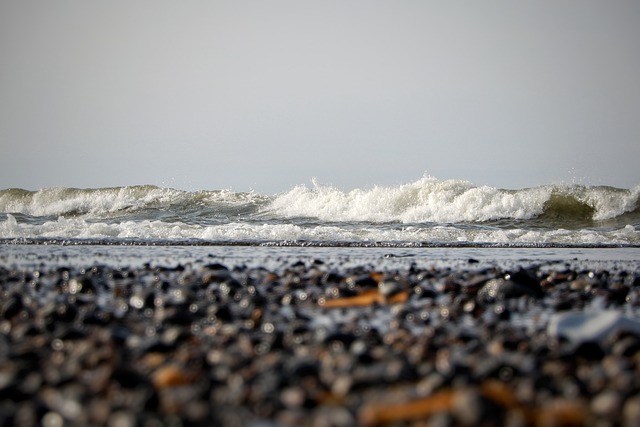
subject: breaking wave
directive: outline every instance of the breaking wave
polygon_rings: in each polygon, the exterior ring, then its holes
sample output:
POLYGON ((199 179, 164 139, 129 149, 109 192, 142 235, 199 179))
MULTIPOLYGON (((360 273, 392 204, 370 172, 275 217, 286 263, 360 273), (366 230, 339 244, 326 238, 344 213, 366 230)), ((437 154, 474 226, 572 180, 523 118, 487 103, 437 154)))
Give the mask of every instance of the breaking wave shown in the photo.
POLYGON ((438 180, 428 176, 415 182, 395 187, 377 187, 367 190, 358 189, 348 192, 315 183, 313 187, 299 186, 279 196, 271 203, 270 208, 276 214, 285 217, 309 217, 327 221, 357 221, 419 223, 425 222, 440 223, 486 222, 504 219, 527 220, 538 218, 551 220, 580 221, 605 221, 628 214, 638 214, 639 185, 630 190, 601 186, 554 185, 514 190, 508 190, 485 186, 475 186, 468 181, 454 180, 438 180))
POLYGON ((441 242, 513 243, 600 244, 640 244, 640 210, 638 205, 640 186, 624 189, 602 186, 550 185, 514 190, 474 185, 467 181, 424 178, 403 185, 346 191, 313 182, 311 186, 297 186, 286 192, 271 196, 250 192, 223 190, 193 192, 152 186, 134 186, 96 189, 52 188, 30 191, 19 189, 0 190, 0 238, 41 238, 186 239, 235 242, 299 240, 318 242, 441 242))
POLYGON ((61 188, 50 188, 33 191, 18 189, 0 190, 0 212, 25 214, 31 216, 69 216, 90 215, 96 217, 140 212, 146 210, 184 211, 207 211, 214 208, 224 212, 239 206, 254 206, 264 203, 269 198, 253 193, 240 193, 224 190, 191 192, 153 186, 128 186, 120 187, 93 189, 61 188))

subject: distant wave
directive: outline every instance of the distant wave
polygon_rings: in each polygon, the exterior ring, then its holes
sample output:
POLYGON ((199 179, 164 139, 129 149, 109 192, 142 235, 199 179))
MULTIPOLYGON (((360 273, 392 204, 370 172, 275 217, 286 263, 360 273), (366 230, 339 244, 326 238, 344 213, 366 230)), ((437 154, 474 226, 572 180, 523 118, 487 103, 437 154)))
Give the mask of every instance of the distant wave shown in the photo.
POLYGON ((640 244, 640 186, 624 189, 602 186, 550 185, 514 190, 475 185, 464 180, 440 180, 425 176, 417 181, 402 185, 344 191, 314 182, 310 187, 303 185, 273 196, 226 190, 200 191, 192 192, 153 186, 133 186, 95 189, 53 188, 30 191, 19 189, 0 190, 0 238, 42 238, 176 239, 238 242, 259 241, 366 242, 400 242, 560 244, 640 244))
POLYGON ((132 186, 94 189, 50 188, 33 191, 18 189, 0 190, 0 212, 44 217, 73 216, 111 217, 115 214, 129 214, 146 210, 174 212, 199 212, 215 215, 240 213, 278 218, 312 218, 322 221, 345 221, 419 223, 426 222, 441 223, 484 222, 504 219, 527 220, 534 218, 601 221, 631 214, 638 214, 640 186, 624 189, 603 186, 551 185, 515 190, 508 190, 485 186, 475 186, 468 181, 456 180, 439 180, 428 176, 411 183, 392 187, 374 187, 370 189, 356 189, 348 192, 314 183, 311 188, 302 185, 275 196, 267 196, 252 192, 237 192, 222 190, 191 192, 153 186, 132 186))
POLYGON ((127 186, 121 187, 90 189, 64 188, 49 188, 33 191, 18 189, 0 190, 0 212, 11 213, 19 213, 32 216, 66 216, 89 215, 98 216, 119 213, 128 213, 146 209, 185 210, 207 209, 209 207, 224 209, 229 207, 246 205, 255 206, 263 203, 269 199, 256 193, 241 193, 223 190, 191 192, 153 186, 127 186))

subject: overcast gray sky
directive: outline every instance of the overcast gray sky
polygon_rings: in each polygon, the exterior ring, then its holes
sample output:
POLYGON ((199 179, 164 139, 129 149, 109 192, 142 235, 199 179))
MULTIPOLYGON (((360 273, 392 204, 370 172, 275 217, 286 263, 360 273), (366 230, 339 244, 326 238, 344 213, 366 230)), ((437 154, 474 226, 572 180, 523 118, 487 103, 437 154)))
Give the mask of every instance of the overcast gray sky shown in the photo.
POLYGON ((309 182, 312 177, 345 190, 411 182, 427 173, 441 179, 456 178, 506 189, 562 182, 630 187, 640 183, 640 2, 615 0, 467 1, 172 1, 0 0, 0 187, 41 188, 55 186, 84 187, 149 184, 188 189, 256 190, 270 195, 309 182))

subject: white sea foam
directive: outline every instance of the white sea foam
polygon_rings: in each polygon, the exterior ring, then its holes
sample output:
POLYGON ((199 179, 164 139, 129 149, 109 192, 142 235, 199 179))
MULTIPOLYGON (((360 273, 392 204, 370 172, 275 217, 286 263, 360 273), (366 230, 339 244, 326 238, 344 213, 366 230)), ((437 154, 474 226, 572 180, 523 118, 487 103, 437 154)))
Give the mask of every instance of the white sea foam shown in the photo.
POLYGON ((415 182, 395 187, 375 187, 369 190, 356 189, 347 193, 334 188, 315 184, 313 188, 299 186, 275 199, 269 207, 276 213, 284 217, 313 217, 325 221, 358 221, 415 223, 420 222, 441 222, 482 221, 506 217, 526 219, 542 212, 546 198, 545 191, 537 190, 514 193, 505 193, 490 187, 475 187, 468 182, 456 180, 441 181, 427 177, 415 182))
POLYGON ((388 242, 471 243, 525 244, 548 243, 565 245, 585 244, 589 245, 608 244, 640 244, 640 232, 631 224, 621 229, 605 230, 590 229, 570 230, 561 229, 549 230, 478 228, 462 228, 454 226, 383 228, 373 226, 351 227, 343 227, 331 225, 303 226, 289 223, 271 224, 230 223, 221 225, 202 226, 180 223, 168 223, 160 221, 128 221, 113 223, 91 222, 81 218, 60 218, 39 225, 20 223, 11 215, 7 215, 7 219, 0 222, 0 236, 7 238, 69 238, 92 239, 101 238, 163 240, 199 239, 209 241, 235 241, 239 242, 272 241, 299 241, 358 242, 365 243, 388 242))
POLYGON ((240 193, 224 190, 191 192, 167 188, 161 188, 153 186, 127 186, 123 187, 92 189, 58 188, 46 188, 34 192, 16 189, 0 191, 0 212, 17 213, 34 216, 63 216, 88 214, 86 215, 97 216, 121 212, 129 212, 147 208, 156 208, 165 209, 177 206, 190 206, 194 207, 212 205, 254 204, 263 203, 267 197, 252 193, 240 193))
POLYGON ((553 195, 572 200, 594 210, 592 220, 603 220, 616 217, 637 208, 640 185, 631 190, 622 190, 604 187, 544 186, 512 191, 486 186, 477 187, 466 181, 456 180, 440 180, 430 177, 424 177, 418 181, 394 187, 377 187, 367 190, 358 189, 347 192, 314 183, 314 187, 299 186, 279 196, 271 203, 270 208, 276 214, 285 217, 311 217, 326 221, 360 221, 412 223, 429 222, 439 223, 482 222, 501 219, 527 220, 542 215, 553 195))
POLYGON ((101 214, 140 207, 147 205, 151 202, 160 202, 175 198, 180 193, 174 190, 151 187, 122 187, 120 188, 108 188, 91 190, 62 188, 49 188, 31 192, 17 190, 4 192, 0 198, 0 211, 4 212, 19 213, 35 216, 49 216, 70 213, 82 214, 87 213, 101 214))
POLYGON ((438 243, 461 242, 478 243, 639 244, 640 214, 638 208, 640 185, 628 190, 604 187, 550 185, 518 190, 508 190, 476 185, 460 180, 442 180, 424 177, 414 182, 397 186, 344 191, 314 182, 311 187, 297 186, 289 191, 270 197, 251 192, 241 193, 225 190, 191 192, 147 186, 92 189, 52 188, 33 192, 19 189, 0 190, 0 238, 32 238, 199 239, 211 241, 268 241, 299 240, 329 242, 423 242, 438 243))
POLYGON ((604 220, 617 217, 638 208, 638 202, 640 194, 640 184, 627 191, 616 189, 609 187, 577 187, 578 190, 574 189, 567 189, 568 194, 575 193, 576 199, 594 208, 595 212, 593 218, 595 220, 604 220))

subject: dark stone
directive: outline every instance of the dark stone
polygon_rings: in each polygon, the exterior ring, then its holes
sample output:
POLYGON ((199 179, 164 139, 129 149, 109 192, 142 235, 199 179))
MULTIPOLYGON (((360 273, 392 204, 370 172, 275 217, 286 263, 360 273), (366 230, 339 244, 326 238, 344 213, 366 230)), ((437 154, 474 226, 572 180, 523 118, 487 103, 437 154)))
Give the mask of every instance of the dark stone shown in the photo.
POLYGON ((65 340, 81 340, 87 338, 87 332, 77 327, 73 326, 68 328, 64 328, 64 331, 59 334, 58 338, 65 340))
POLYGON ((536 298, 540 298, 543 296, 543 292, 539 284, 525 283, 511 279, 512 276, 507 275, 505 279, 497 279, 489 280, 478 292, 478 298, 483 301, 491 301, 505 299, 519 298, 525 296, 536 298))
POLYGON ((85 276, 81 276, 73 279, 69 286, 73 293, 89 293, 91 294, 96 292, 96 288, 91 277, 85 276))
POLYGON ((531 296, 535 298, 541 298, 544 294, 544 292, 540 285, 540 281, 535 277, 534 273, 530 270, 521 269, 516 272, 509 274, 510 280, 514 282, 519 285, 518 289, 516 292, 516 294, 520 293, 531 296))
POLYGON ((218 263, 211 263, 204 266, 203 269, 212 270, 223 270, 228 271, 228 267, 225 266, 225 265, 218 263))
POLYGON ((351 333, 340 332, 336 332, 327 336, 325 340, 326 343, 337 342, 343 343, 345 347, 348 347, 358 338, 351 333))
POLYGON ((115 370, 112 374, 112 379, 120 384, 123 388, 129 388, 133 389, 144 386, 148 383, 148 379, 144 376, 140 374, 136 371, 130 368, 121 366, 115 370))
POLYGON ((13 294, 3 303, 2 308, 2 315, 5 319, 9 320, 13 318, 19 314, 23 310, 24 306, 23 300, 21 296, 13 294))
POLYGON ((73 322, 76 317, 78 313, 78 309, 73 305, 65 302, 66 303, 61 303, 57 305, 55 311, 54 316, 55 320, 62 322, 69 322, 69 323, 73 322))
POLYGON ((167 314, 164 319, 165 322, 170 324, 177 325, 189 325, 195 320, 194 314, 189 311, 188 309, 180 307, 181 308, 175 308, 168 313, 167 314))
POLYGON ((162 341, 155 340, 147 345, 143 350, 147 353, 169 353, 176 350, 176 345, 166 343, 162 341))
POLYGON ((305 377, 318 377, 319 368, 318 363, 315 361, 300 360, 302 361, 291 361, 287 369, 288 377, 291 379, 299 380, 305 377))
POLYGON ((334 284, 342 282, 343 276, 333 272, 328 272, 330 273, 325 274, 322 280, 323 283, 328 284, 334 284))
POLYGON ((633 335, 626 336, 617 336, 615 341, 612 346, 611 349, 612 354, 619 356, 626 357, 631 357, 640 352, 640 337, 633 335))
POLYGON ((353 280, 353 284, 356 288, 361 289, 369 289, 378 287, 378 282, 375 280, 369 275, 365 275, 365 276, 358 277, 353 280))
POLYGON ((220 320, 220 321, 227 322, 231 321, 234 317, 233 314, 228 306, 224 305, 218 307, 215 313, 216 318, 220 320))
POLYGON ((605 356, 605 352, 599 344, 594 342, 583 342, 578 345, 573 351, 573 355, 578 358, 582 358, 589 361, 597 361, 601 360, 605 356))

